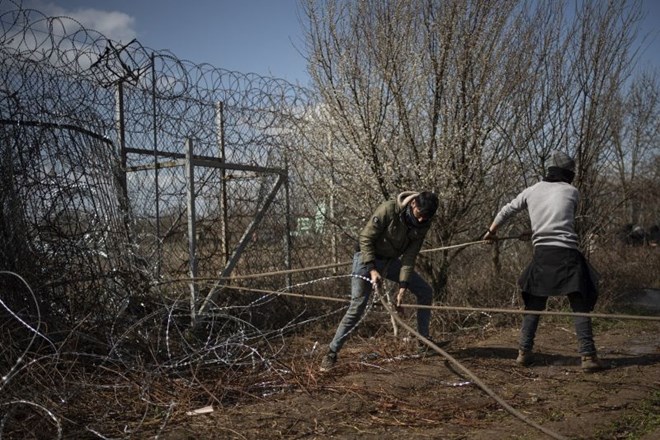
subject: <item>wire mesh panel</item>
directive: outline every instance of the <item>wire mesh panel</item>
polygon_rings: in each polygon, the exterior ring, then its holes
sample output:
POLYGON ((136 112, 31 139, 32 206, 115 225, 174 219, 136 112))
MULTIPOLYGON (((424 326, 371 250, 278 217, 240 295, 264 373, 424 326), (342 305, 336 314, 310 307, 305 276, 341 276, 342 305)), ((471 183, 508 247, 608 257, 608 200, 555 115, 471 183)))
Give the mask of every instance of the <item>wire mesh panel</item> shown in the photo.
MULTIPOLYGON (((60 323, 73 322, 89 313, 112 326, 114 332, 121 327, 113 318, 166 294, 179 299, 181 291, 170 292, 154 289, 158 282, 189 277, 194 259, 197 277, 215 280, 230 264, 234 275, 286 269, 290 264, 291 227, 297 227, 299 210, 291 210, 293 189, 286 180, 287 147, 304 141, 299 122, 312 104, 306 91, 281 80, 237 73, 180 60, 167 51, 152 51, 136 41, 117 43, 67 17, 49 17, 11 1, 2 1, 0 11, 0 128, 2 163, 2 232, 8 239, 3 241, 0 252, 3 267, 28 276, 30 285, 37 285, 43 306, 57 313, 48 318, 60 323), (185 147, 190 140, 195 164, 192 183, 186 177, 185 147), (190 217, 189 201, 191 188, 194 193, 195 217, 190 217), (194 237, 196 246, 192 254, 190 243, 194 237)), ((85 319, 80 328, 103 334, 104 327, 85 319)), ((214 299, 230 305, 237 298, 228 296, 214 299)), ((200 300, 213 289, 202 286, 200 300)), ((287 279, 279 277, 275 283, 282 289, 287 279)), ((310 261, 298 252, 298 263, 310 261)), ((306 245, 315 248, 311 237, 306 245)))
MULTIPOLYGON (((151 52, 135 41, 124 44, 113 42, 67 18, 46 17, 33 10, 24 10, 17 6, 2 13, 3 102, 2 119, 14 129, 19 124, 43 122, 74 127, 77 133, 89 133, 107 157, 103 166, 112 173, 114 203, 122 213, 117 221, 128 228, 115 246, 132 255, 132 263, 149 275, 178 277, 186 274, 189 263, 186 206, 186 180, 182 161, 186 139, 193 139, 195 156, 216 159, 224 163, 243 164, 276 170, 286 168, 281 136, 295 129, 292 121, 308 101, 303 91, 283 81, 238 73, 182 61, 165 51, 151 52)), ((196 223, 200 276, 217 275, 272 187, 278 173, 236 169, 197 166, 195 170, 196 223)), ((237 271, 246 272, 285 267, 284 249, 288 225, 286 201, 282 188, 261 227, 253 236, 237 271)), ((94 156, 85 158, 81 164, 99 166, 94 156)), ((85 149, 85 145, 68 142, 66 148, 85 149)), ((54 177, 50 181, 66 186, 66 179, 54 177)), ((70 154, 60 144, 59 156, 70 154)), ((94 212, 98 223, 104 214, 94 212)))
MULTIPOLYGON (((307 91, 280 80, 244 74, 179 60, 170 52, 149 50, 136 41, 117 43, 67 17, 49 17, 9 0, 0 0, 0 277, 0 334, 1 406, 13 411, 31 399, 29 408, 44 408, 58 428, 67 423, 71 437, 88 436, 91 431, 111 433, 118 423, 137 432, 142 421, 125 412, 127 401, 151 387, 123 372, 183 375, 212 365, 222 384, 236 380, 237 371, 270 371, 279 347, 270 340, 336 312, 341 306, 312 310, 306 300, 291 300, 257 290, 318 289, 336 285, 334 280, 296 287, 305 276, 276 275, 242 280, 238 277, 327 262, 328 228, 322 226, 325 213, 289 179, 288 162, 304 152, 306 118, 314 104, 307 91), (125 380, 145 385, 145 390, 113 396, 111 404, 98 399, 97 382, 112 381, 123 394, 125 380), (114 415, 81 421, 80 414, 127 414, 120 423, 114 415), (209 305, 198 325, 191 326, 202 303, 209 305), (231 282, 219 276, 233 275, 231 282), (67 372, 55 378, 53 371, 67 372)), ((44 414, 38 411, 3 418, 0 434, 30 436, 44 414)), ((232 399, 232 393, 220 391, 217 399, 232 399)), ((158 405, 149 405, 149 409, 162 416, 158 405)), ((59 437, 50 431, 39 436, 59 437)))

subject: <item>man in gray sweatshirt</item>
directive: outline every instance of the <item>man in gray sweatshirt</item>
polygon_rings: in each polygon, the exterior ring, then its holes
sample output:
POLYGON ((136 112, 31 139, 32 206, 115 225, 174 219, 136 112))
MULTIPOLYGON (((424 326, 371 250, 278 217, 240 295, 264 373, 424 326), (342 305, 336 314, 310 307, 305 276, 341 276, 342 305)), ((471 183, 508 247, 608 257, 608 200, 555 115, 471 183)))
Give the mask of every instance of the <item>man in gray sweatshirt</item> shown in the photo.
MULTIPOLYGON (((578 248, 578 239, 574 225, 575 215, 580 194, 572 184, 576 162, 564 152, 555 152, 551 158, 547 173, 543 180, 525 189, 499 211, 484 237, 487 241, 496 239, 496 232, 506 221, 519 212, 526 209, 530 219, 534 252, 532 260, 520 277, 519 282, 526 310, 535 311, 545 310, 548 296, 567 295, 573 312, 588 313, 592 311, 597 298, 597 276, 578 248)), ((582 368, 586 373, 605 368, 597 356, 590 317, 576 316, 574 320, 582 368)), ((523 319, 517 363, 526 366, 532 364, 532 351, 536 332, 541 316, 537 314, 527 314, 523 319)))

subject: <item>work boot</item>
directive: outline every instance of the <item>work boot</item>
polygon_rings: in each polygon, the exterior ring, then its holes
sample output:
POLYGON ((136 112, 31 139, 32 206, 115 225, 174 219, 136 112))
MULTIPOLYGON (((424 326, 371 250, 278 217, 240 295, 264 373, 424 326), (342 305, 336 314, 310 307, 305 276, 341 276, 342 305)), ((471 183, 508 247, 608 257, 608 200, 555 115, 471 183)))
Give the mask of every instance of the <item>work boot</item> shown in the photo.
POLYGON ((321 363, 320 370, 322 372, 326 372, 332 369, 336 363, 337 359, 337 353, 330 350, 327 353, 324 357, 321 363))
POLYGON ((590 355, 586 355, 581 357, 581 367, 584 372, 589 373, 609 368, 608 365, 604 362, 600 360, 596 354, 592 354, 590 355))
POLYGON ((531 351, 519 350, 518 355, 516 359, 516 363, 521 366, 526 366, 524 367, 531 365, 533 361, 532 357, 532 353, 531 351))

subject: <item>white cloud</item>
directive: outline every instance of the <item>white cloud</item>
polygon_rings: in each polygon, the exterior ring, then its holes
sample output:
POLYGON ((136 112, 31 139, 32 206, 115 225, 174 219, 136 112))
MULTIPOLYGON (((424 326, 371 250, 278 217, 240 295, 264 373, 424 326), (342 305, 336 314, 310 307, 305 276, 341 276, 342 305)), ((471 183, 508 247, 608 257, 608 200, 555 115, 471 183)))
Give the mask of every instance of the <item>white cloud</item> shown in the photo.
POLYGON ((86 28, 95 30, 101 33, 109 39, 119 41, 126 43, 136 37, 136 32, 133 27, 135 19, 124 13, 120 12, 109 12, 92 9, 84 9, 71 12, 70 16, 80 22, 86 28))
POLYGON ((29 0, 23 2, 23 7, 37 10, 47 16, 63 16, 72 18, 81 23, 84 28, 97 31, 104 35, 108 39, 125 43, 137 37, 137 33, 135 29, 135 18, 123 12, 90 8, 86 8, 68 9, 53 2, 45 2, 41 0, 29 0))

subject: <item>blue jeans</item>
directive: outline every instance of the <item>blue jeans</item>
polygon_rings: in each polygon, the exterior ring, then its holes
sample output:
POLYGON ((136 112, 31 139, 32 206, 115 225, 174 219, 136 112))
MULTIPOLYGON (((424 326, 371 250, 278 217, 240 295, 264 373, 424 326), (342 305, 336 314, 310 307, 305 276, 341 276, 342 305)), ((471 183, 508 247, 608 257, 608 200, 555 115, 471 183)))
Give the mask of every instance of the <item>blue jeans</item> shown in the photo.
MULTIPOLYGON (((369 269, 360 262, 361 252, 355 252, 353 260, 351 290, 351 302, 337 329, 336 333, 329 347, 331 351, 336 352, 340 351, 348 336, 361 319, 367 306, 372 287, 370 282, 355 275, 370 279, 369 269)), ((408 281, 408 290, 416 296, 418 305, 431 305, 433 296, 433 288, 418 274, 413 271, 408 281)), ((398 283, 401 264, 400 259, 376 259, 375 268, 380 272, 382 277, 398 283), (387 265, 387 274, 383 272, 387 265)), ((418 332, 423 336, 428 338, 431 314, 430 309, 417 309, 417 322, 418 332)))
MULTIPOLYGON (((575 330, 578 341, 578 353, 582 356, 596 354, 596 350, 594 341, 591 321, 590 317, 575 316, 574 319, 575 330)), ((524 315, 520 336, 520 349, 524 351, 532 351, 536 332, 540 319, 540 315, 531 315, 524 315)), ((576 292, 567 294, 572 311, 576 313, 589 313, 590 309, 580 293, 576 292)), ((541 311, 545 310, 548 297, 529 295, 525 306, 525 310, 541 311)))

